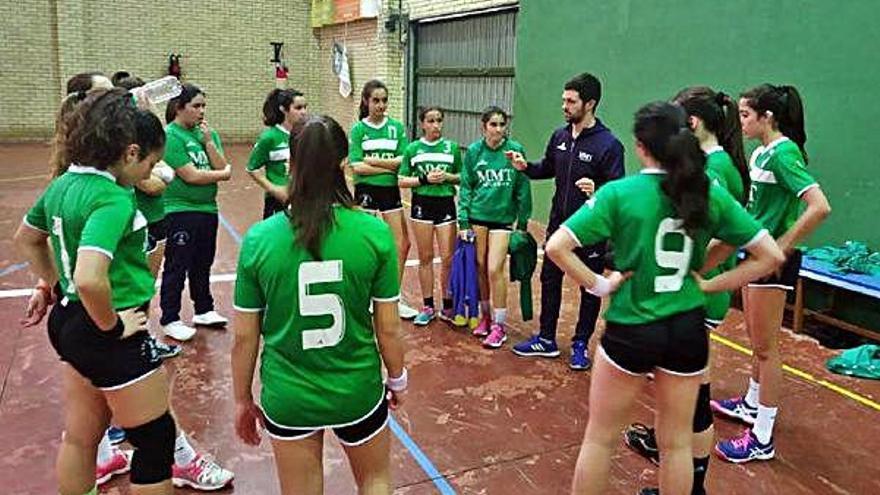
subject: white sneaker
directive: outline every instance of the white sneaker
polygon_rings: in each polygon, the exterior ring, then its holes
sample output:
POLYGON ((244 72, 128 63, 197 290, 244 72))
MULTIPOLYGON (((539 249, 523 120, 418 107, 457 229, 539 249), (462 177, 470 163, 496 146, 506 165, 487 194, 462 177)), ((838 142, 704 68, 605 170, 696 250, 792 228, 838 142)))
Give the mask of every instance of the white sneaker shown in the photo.
POLYGON ((196 328, 185 325, 182 321, 178 320, 162 326, 162 330, 165 335, 179 341, 189 341, 196 333, 196 328))
POLYGON ((99 486, 107 482, 115 475, 128 473, 131 468, 131 462, 134 450, 124 450, 117 447, 112 447, 112 457, 104 464, 96 464, 96 485, 99 486))
POLYGON ((234 478, 234 473, 221 467, 213 460, 201 454, 199 454, 191 463, 185 466, 180 466, 174 463, 172 467, 172 481, 174 486, 179 488, 188 487, 202 491, 209 491, 218 490, 228 485, 234 478))
POLYGON ((227 318, 212 310, 202 314, 193 315, 192 322, 194 325, 207 326, 226 326, 228 322, 227 318))
POLYGON ((413 319, 420 313, 415 309, 410 307, 400 300, 398 303, 399 315, 401 319, 406 319, 408 320, 413 319))

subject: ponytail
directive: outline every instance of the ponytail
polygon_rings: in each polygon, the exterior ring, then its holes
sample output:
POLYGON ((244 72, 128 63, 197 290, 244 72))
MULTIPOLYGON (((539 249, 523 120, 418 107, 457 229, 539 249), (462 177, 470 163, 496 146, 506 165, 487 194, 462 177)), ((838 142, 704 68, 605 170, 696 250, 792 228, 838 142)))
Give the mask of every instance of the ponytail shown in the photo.
POLYGON ((281 109, 288 110, 296 97, 305 95, 299 91, 291 89, 273 89, 267 96, 263 106, 263 119, 264 125, 269 126, 280 124, 285 121, 285 114, 281 109))
POLYGON ((60 108, 56 116, 55 129, 52 141, 52 151, 50 159, 50 177, 54 178, 60 176, 68 169, 70 162, 67 156, 65 142, 69 129, 68 120, 70 116, 76 108, 87 96, 87 90, 78 90, 69 94, 62 99, 60 108))
POLYGON ((333 205, 338 204, 345 208, 353 208, 355 204, 347 185, 341 165, 348 153, 348 143, 345 133, 336 121, 330 117, 321 115, 311 117, 295 126, 290 138, 291 164, 289 174, 287 216, 292 226, 296 229, 295 244, 304 249, 316 260, 320 260, 322 243, 335 223, 333 205))
POLYGON ((708 87, 692 87, 680 91, 672 101, 682 106, 689 116, 694 116, 701 119, 707 131, 713 134, 721 146, 731 158, 740 176, 745 190, 750 190, 750 179, 748 167, 743 148, 742 133, 737 102, 723 92, 716 92, 708 87))
POLYGON ((755 110, 760 116, 769 112, 773 117, 777 130, 797 144, 806 164, 808 161, 808 156, 805 146, 807 139, 805 128, 804 108, 801 97, 797 89, 791 85, 776 86, 768 84, 763 84, 741 94, 742 98, 746 100, 749 107, 755 110))
POLYGON ((779 88, 783 94, 784 118, 779 120, 779 130, 797 144, 804 158, 805 164, 808 159, 805 145, 807 138, 805 128, 804 110, 802 100, 798 91, 794 86, 788 85, 784 85, 779 88))
POLYGON ((662 191, 671 199, 676 216, 683 221, 683 226, 688 235, 692 235, 707 223, 709 183, 705 170, 705 155, 699 145, 699 141, 686 126, 686 118, 680 108, 672 104, 663 102, 654 102, 643 107, 635 114, 634 133, 636 138, 654 158, 658 160, 667 174, 661 185, 662 191))
MULTIPOLYGON (((739 118, 739 111, 737 102, 723 92, 718 92, 716 96, 716 102, 723 110, 724 116, 720 131, 716 134, 720 144, 731 158, 734 165, 739 173, 745 191, 749 191, 751 183, 749 170, 743 146, 743 140, 741 124, 739 118)), ((748 200, 748 195, 744 195, 742 200, 744 205, 748 200)))
POLYGON ((680 132, 672 136, 666 146, 666 155, 665 160, 661 162, 667 174, 661 186, 663 191, 671 200, 677 216, 682 220, 685 231, 692 236, 696 230, 704 226, 707 220, 709 183, 705 170, 705 155, 700 148, 698 139, 688 130, 683 128, 680 132))

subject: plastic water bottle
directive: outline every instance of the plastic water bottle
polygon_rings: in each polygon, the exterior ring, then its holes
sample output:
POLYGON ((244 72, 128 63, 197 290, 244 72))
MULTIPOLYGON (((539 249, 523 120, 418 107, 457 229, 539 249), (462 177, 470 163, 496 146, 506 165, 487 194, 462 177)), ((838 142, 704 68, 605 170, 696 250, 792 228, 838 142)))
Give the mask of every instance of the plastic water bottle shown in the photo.
POLYGON ((147 98, 151 103, 156 104, 163 103, 181 94, 183 88, 179 80, 174 76, 169 75, 147 83, 143 86, 139 88, 138 96, 147 98))

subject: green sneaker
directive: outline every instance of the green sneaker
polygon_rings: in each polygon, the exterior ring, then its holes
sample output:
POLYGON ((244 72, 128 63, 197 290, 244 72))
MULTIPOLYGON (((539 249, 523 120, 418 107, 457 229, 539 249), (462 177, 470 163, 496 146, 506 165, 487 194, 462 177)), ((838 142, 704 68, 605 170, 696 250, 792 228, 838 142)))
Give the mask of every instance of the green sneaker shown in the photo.
POLYGON ((413 321, 413 324, 417 326, 427 326, 436 316, 435 309, 427 306, 422 308, 421 312, 417 315, 413 321))

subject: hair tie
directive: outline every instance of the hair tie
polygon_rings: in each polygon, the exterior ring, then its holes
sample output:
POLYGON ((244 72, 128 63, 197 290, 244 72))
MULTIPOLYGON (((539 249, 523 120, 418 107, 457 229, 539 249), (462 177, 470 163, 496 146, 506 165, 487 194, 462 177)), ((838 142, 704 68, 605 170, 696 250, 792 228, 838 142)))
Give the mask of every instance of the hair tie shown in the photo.
POLYGON ((715 97, 715 101, 718 105, 722 107, 726 106, 729 100, 729 96, 724 93, 719 91, 716 95, 715 97))

